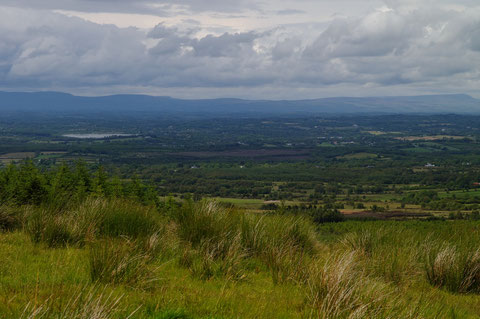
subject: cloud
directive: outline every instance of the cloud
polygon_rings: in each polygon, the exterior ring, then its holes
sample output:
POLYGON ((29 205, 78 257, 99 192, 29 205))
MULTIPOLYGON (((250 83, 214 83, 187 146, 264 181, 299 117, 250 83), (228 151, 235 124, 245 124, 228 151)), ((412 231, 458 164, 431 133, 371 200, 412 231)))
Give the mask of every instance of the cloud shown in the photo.
POLYGON ((103 26, 87 22, 77 18, 71 18, 58 14, 47 13, 30 10, 22 10, 7 8, 0 8, 0 27, 2 31, 0 43, 7 43, 5 47, 0 47, 0 58, 4 67, 0 76, 0 83, 5 86, 14 86, 27 85, 39 87, 53 87, 57 85, 69 86, 76 85, 95 85, 125 81, 135 81, 136 74, 134 65, 142 65, 146 54, 144 46, 141 42, 143 34, 134 28, 120 29, 113 26, 103 26), (23 21, 23 24, 11 23, 6 17, 18 21, 23 21))
POLYGON ((449 77, 455 76, 468 78, 470 73, 478 73, 480 68, 479 57, 472 45, 476 38, 479 15, 439 10, 430 10, 414 10, 407 13, 395 10, 377 11, 361 18, 335 20, 304 52, 305 59, 322 70, 329 65, 341 75, 338 81, 355 81, 359 83, 375 83, 385 85, 432 81, 448 81, 449 77))
POLYGON ((294 15, 305 14, 306 12, 302 10, 294 9, 283 9, 285 10, 281 10, 277 11, 277 14, 280 15, 294 15))
MULTIPOLYGON (((310 30, 307 37, 302 26, 285 26, 262 31, 234 32, 211 34, 201 24, 191 23, 189 27, 160 24, 147 32, 134 28, 121 28, 111 25, 102 25, 44 10, 0 7, 0 87, 12 89, 41 89, 74 91, 81 87, 84 92, 102 90, 113 94, 120 88, 125 91, 140 91, 144 89, 153 93, 168 90, 175 92, 212 92, 226 96, 234 92, 255 92, 253 97, 276 98, 279 93, 282 97, 301 98, 305 92, 339 92, 339 88, 348 87, 356 92, 363 91, 367 95, 380 89, 410 92, 417 89, 429 92, 436 90, 474 92, 480 81, 480 9, 456 10, 439 6, 415 6, 413 2, 387 1, 388 7, 370 11, 362 16, 333 18, 324 28, 310 30)), ((177 2, 194 7, 194 1, 177 2)))
POLYGON ((65 10, 85 12, 131 13, 164 16, 170 15, 171 9, 175 7, 180 8, 194 12, 202 12, 206 11, 231 13, 234 12, 241 12, 247 10, 258 10, 259 8, 256 1, 250 0, 44 0, 40 1, 36 0, 2 0, 2 5, 16 7, 25 8, 59 10, 65 10))
POLYGON ((220 57, 231 57, 248 58, 249 55, 254 55, 253 44, 256 39, 260 36, 254 32, 249 32, 247 33, 234 33, 236 34, 225 33, 221 36, 207 35, 206 37, 193 41, 192 44, 194 51, 197 56, 220 57))

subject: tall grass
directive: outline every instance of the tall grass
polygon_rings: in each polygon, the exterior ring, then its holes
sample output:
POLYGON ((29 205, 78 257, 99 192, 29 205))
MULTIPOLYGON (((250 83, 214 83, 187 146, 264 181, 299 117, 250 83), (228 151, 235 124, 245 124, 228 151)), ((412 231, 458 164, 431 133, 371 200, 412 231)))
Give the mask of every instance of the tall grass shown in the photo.
POLYGON ((152 281, 147 265, 152 257, 147 253, 139 249, 138 242, 133 242, 127 239, 120 239, 116 240, 110 239, 108 240, 102 240, 91 244, 89 251, 90 275, 92 282, 99 282, 107 284, 125 284, 132 287, 144 287, 152 281))
POLYGON ((480 250, 474 250, 460 251, 457 247, 450 245, 444 245, 443 247, 433 248, 428 252, 425 266, 427 279, 433 286, 444 288, 452 292, 461 293, 480 293, 480 250))
POLYGON ((81 246, 98 238, 112 237, 112 238, 125 236, 131 238, 138 238, 150 236, 163 226, 160 216, 153 208, 120 199, 108 200, 96 198, 90 198, 77 207, 66 211, 49 210, 42 208, 35 209, 27 218, 26 229, 35 243, 43 242, 50 247, 56 247, 68 245, 75 246, 81 246))
POLYGON ((225 253, 228 249, 229 243, 236 237, 241 216, 235 209, 225 209, 220 207, 218 203, 209 201, 203 201, 200 203, 187 203, 177 210, 173 217, 178 226, 178 232, 181 239, 190 243, 195 248, 205 244, 205 242, 209 242, 213 245, 217 245, 222 244, 223 250, 218 252, 218 254, 225 253))
POLYGON ((126 236, 132 238, 136 238, 148 236, 156 232, 160 224, 159 215, 152 207, 136 204, 123 200, 114 200, 102 205, 98 214, 99 218, 98 230, 100 235, 112 237, 126 236))
POLYGON ((198 203, 190 203, 182 207, 174 218, 178 225, 179 237, 188 244, 180 260, 181 264, 191 269, 193 274, 205 279, 221 275, 236 279, 244 278, 244 273, 240 271, 243 261, 248 257, 254 257, 264 262, 271 272, 275 283, 284 282, 294 278, 302 264, 304 257, 312 253, 318 244, 313 224, 308 219, 292 216, 269 216, 259 217, 251 215, 244 215, 233 209, 221 207, 216 202, 204 202, 198 203))
POLYGON ((240 266, 245 255, 245 250, 241 243, 241 233, 240 226, 242 215, 233 209, 221 207, 218 203, 204 201, 200 203, 188 203, 181 207, 173 217, 177 225, 178 237, 185 242, 185 247, 180 259, 180 264, 191 269, 193 275, 202 279, 208 279, 214 277, 227 277, 233 279, 241 279, 244 277, 240 266))
MULTIPOLYGON (((189 202, 166 211, 122 200, 89 199, 79 206, 65 211, 51 211, 44 209, 30 209, 21 216, 27 221, 26 228, 33 240, 51 247, 66 246, 86 247, 87 252, 84 256, 86 275, 95 286, 110 286, 121 291, 134 291, 147 294, 153 291, 160 294, 166 286, 179 287, 176 282, 163 285, 152 284, 164 275, 159 273, 160 263, 170 265, 168 271, 178 273, 176 280, 207 286, 240 286, 247 290, 249 282, 258 279, 276 293, 295 289, 299 296, 307 296, 294 307, 311 309, 317 318, 404 318, 435 317, 438 313, 437 309, 424 311, 424 307, 432 307, 419 301, 413 308, 406 304, 419 298, 418 286, 424 287, 425 277, 431 285, 456 293, 480 293, 480 252, 473 248, 476 242, 468 236, 473 232, 478 240, 474 225, 467 231, 457 224, 453 233, 448 225, 413 222, 389 223, 351 222, 316 227, 308 217, 285 215, 243 213, 231 208, 222 207, 214 202, 189 202), (179 263, 163 263, 167 257, 179 263), (184 275, 189 272, 193 278, 209 282, 200 282, 184 275), (402 296, 406 291, 415 291, 408 296, 402 296), (187 269, 174 269, 175 265, 180 265, 187 269), (243 281, 239 284, 228 285, 233 281, 243 281)), ((49 318, 66 318, 58 311, 67 309, 46 305, 29 309, 24 317, 39 318, 42 313, 49 318)), ((80 311, 83 304, 95 309, 94 302, 85 297, 71 308, 80 311)), ((109 313, 119 313, 99 305, 106 310, 104 317, 109 318, 109 313)), ((74 318, 82 318, 75 312, 64 312, 74 318)), ((198 302, 191 295, 185 302, 198 302)), ((453 307, 445 306, 446 311, 453 307)))
POLYGON ((274 283, 279 283, 298 280, 305 274, 302 270, 309 256, 313 255, 316 251, 318 247, 318 243, 314 226, 308 219, 296 216, 267 216, 261 220, 262 226, 257 226, 256 243, 250 247, 256 256, 260 258, 265 263, 269 269, 274 283))
POLYGON ((53 293, 51 298, 41 305, 28 304, 19 319, 38 319, 42 318, 63 319, 105 319, 116 318, 120 315, 124 318, 131 318, 139 309, 129 313, 125 313, 119 306, 123 296, 115 297, 112 292, 107 293, 105 289, 95 285, 89 288, 85 286, 75 290, 65 304, 56 304, 58 300, 53 293))
POLYGON ((398 298, 398 292, 390 286, 368 276, 363 269, 361 261, 361 253, 357 251, 351 251, 342 253, 335 253, 324 261, 319 260, 312 262, 308 268, 308 273, 303 284, 306 288, 309 303, 315 311, 316 317, 324 319, 351 318, 422 318, 421 312, 426 305, 421 299, 414 301, 410 300, 406 301, 398 298))

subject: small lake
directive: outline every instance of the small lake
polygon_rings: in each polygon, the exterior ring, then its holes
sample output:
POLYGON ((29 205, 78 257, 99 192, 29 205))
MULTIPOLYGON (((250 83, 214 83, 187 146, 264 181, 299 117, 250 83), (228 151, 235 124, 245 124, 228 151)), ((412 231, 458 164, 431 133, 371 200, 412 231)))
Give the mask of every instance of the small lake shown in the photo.
POLYGON ((69 134, 61 135, 64 137, 82 139, 101 139, 113 137, 132 137, 137 135, 132 134, 112 133, 89 133, 87 134, 69 134))

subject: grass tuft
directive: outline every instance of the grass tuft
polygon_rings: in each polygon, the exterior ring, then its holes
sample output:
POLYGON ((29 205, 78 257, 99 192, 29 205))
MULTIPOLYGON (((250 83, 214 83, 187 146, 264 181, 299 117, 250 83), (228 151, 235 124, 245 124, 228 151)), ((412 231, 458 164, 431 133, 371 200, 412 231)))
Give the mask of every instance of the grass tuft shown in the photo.
POLYGON ((86 286, 75 291, 65 304, 60 305, 56 304, 55 298, 51 298, 41 305, 36 306, 29 304, 26 306, 20 318, 25 319, 56 318, 54 319, 104 319, 117 318, 120 314, 124 318, 130 318, 136 313, 138 309, 125 315, 119 306, 123 296, 115 297, 112 292, 106 294, 106 289, 95 285, 89 288, 86 286))
POLYGON ((152 282, 151 274, 147 266, 148 262, 151 260, 151 256, 139 249, 137 242, 133 242, 127 239, 122 239, 114 240, 110 239, 95 242, 90 245, 89 253, 90 275, 92 282, 100 282, 106 284, 125 284, 134 287, 144 287, 152 282))
POLYGON ((434 286, 444 288, 455 293, 480 293, 480 250, 460 252, 456 246, 448 245, 439 248, 438 250, 431 249, 426 258, 426 272, 427 280, 434 286))

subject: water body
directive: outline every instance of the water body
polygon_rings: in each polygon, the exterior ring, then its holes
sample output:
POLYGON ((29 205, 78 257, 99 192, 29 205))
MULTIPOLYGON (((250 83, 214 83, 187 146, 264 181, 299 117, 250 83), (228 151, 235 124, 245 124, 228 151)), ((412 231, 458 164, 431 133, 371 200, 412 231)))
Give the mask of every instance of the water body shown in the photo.
POLYGON ((61 136, 70 138, 87 139, 101 139, 113 137, 128 137, 137 136, 133 134, 112 133, 89 133, 87 134, 66 134, 61 136))

